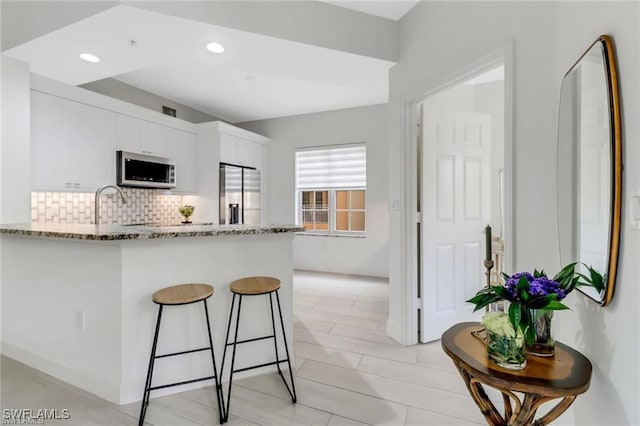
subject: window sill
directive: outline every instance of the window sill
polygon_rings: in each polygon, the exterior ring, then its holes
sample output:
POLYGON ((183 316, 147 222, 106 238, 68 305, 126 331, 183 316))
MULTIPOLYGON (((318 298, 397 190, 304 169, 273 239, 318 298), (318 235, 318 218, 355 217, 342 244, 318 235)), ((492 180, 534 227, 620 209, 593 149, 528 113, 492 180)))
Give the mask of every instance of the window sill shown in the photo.
POLYGON ((351 238, 365 238, 367 237, 366 233, 360 234, 350 234, 328 233, 322 233, 307 231, 303 232, 298 232, 295 234, 300 236, 321 237, 328 237, 351 238))

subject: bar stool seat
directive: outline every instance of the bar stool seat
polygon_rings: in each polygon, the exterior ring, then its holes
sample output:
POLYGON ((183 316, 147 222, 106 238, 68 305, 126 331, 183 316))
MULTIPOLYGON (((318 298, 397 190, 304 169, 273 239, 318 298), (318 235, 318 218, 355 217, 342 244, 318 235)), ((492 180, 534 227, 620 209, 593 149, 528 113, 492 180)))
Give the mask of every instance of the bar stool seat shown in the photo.
POLYGON ((234 373, 275 365, 291 398, 293 403, 297 402, 295 387, 283 320, 280 302, 278 293, 281 283, 279 279, 271 277, 259 276, 255 277, 247 277, 236 280, 231 283, 229 288, 233 295, 225 341, 225 345, 220 374, 223 378, 227 347, 232 346, 232 354, 226 405, 225 410, 225 421, 228 421, 231 392, 234 373), (251 296, 267 295, 269 299, 270 315, 272 326, 272 335, 252 338, 244 340, 238 340, 240 317, 243 297, 251 296), (275 361, 235 369, 235 363, 237 345, 259 341, 273 338, 275 361), (286 357, 281 359, 278 349, 273 300, 274 293, 276 299, 286 357), (236 295, 238 299, 233 340, 229 342, 229 338, 236 302, 236 295), (288 364, 291 387, 287 382, 280 366, 281 362, 288 364))
POLYGON ((153 294, 152 299, 156 304, 169 305, 178 305, 194 303, 204 300, 212 296, 214 291, 213 286, 206 284, 182 284, 161 289, 153 294))
POLYGON ((153 293, 152 299, 158 306, 158 312, 154 337, 140 413, 139 426, 143 426, 151 391, 213 379, 218 403, 219 421, 221 425, 225 418, 225 405, 216 365, 210 324, 207 304, 207 300, 213 295, 214 289, 211 285, 198 283, 189 283, 176 285, 164 288, 153 293), (166 306, 175 306, 192 304, 203 302, 209 345, 205 347, 160 355, 156 355, 158 340, 163 309, 166 306), (214 375, 174 383, 152 386, 153 371, 156 359, 188 354, 202 351, 210 351, 214 375))
POLYGON ((270 277, 247 277, 235 281, 230 284, 230 291, 236 294, 243 295, 258 295, 270 293, 280 289, 280 280, 270 277))

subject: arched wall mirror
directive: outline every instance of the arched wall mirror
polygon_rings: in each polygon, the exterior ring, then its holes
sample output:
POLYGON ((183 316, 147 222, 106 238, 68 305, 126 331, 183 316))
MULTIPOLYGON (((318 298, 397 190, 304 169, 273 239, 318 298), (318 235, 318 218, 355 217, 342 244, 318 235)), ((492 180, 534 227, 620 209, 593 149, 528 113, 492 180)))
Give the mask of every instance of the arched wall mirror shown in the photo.
POLYGON ((617 272, 621 213, 622 175, 621 120, 617 73, 613 40, 604 34, 595 41, 565 75, 561 87, 558 132, 558 217, 561 263, 565 264, 576 261, 589 265, 606 276, 604 288, 599 292, 590 287, 578 288, 587 296, 604 306, 610 303, 613 296, 617 272))

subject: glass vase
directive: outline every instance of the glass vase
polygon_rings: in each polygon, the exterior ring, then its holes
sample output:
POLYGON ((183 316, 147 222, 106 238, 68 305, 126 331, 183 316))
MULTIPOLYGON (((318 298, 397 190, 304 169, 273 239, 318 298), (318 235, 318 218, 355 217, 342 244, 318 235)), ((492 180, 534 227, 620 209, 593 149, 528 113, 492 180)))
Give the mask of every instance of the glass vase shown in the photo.
POLYGON ((487 348, 488 358, 497 365, 504 368, 512 370, 523 370, 526 366, 526 349, 523 336, 518 338, 503 336, 486 329, 487 341, 487 348))
POLYGON ((534 341, 532 345, 527 345, 527 353, 536 356, 549 357, 554 355, 555 347, 555 340, 552 326, 553 312, 552 310, 539 309, 531 309, 532 322, 535 333, 534 341))

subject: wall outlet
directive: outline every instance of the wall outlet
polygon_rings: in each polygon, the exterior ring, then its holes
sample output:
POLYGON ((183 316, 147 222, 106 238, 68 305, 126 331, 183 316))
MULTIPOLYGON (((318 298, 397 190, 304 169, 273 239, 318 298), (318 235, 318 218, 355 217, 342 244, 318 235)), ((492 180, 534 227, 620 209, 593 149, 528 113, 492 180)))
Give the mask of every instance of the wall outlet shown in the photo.
POLYGON ((75 312, 74 319, 75 327, 77 330, 84 331, 85 329, 85 312, 82 310, 78 310, 75 312))

